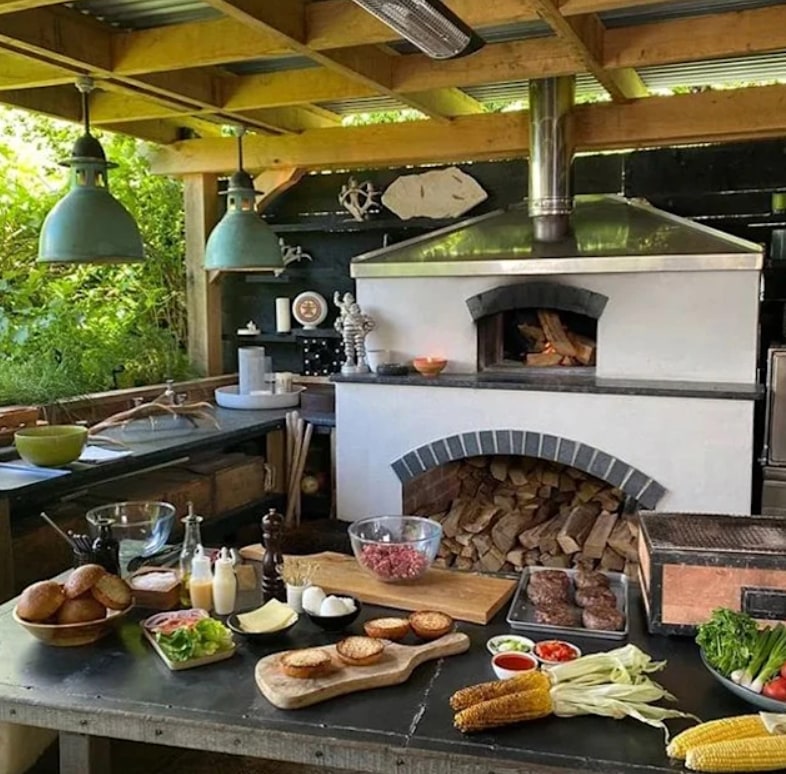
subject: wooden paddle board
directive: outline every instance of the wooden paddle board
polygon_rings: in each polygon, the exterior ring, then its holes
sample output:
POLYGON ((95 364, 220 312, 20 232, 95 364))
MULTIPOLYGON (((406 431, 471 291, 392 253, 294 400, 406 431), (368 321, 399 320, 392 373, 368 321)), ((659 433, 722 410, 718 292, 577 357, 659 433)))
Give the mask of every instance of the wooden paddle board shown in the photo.
MULTIPOLYGON (((332 552, 324 552, 298 558, 312 560, 318 566, 312 578, 312 584, 322 587, 328 594, 341 592, 355 596, 363 602, 406 610, 435 610, 446 613, 459 620, 485 625, 511 597, 517 585, 517 580, 491 576, 432 568, 421 578, 415 581, 399 583, 382 583, 361 568, 354 557, 332 552)), ((259 543, 239 549, 243 559, 261 561, 265 551, 259 543)))
POLYGON ((466 634, 453 632, 431 642, 417 646, 408 646, 390 642, 386 646, 381 660, 370 666, 352 666, 344 664, 339 658, 334 645, 318 648, 329 654, 333 662, 333 671, 324 677, 309 679, 292 678, 282 673, 279 662, 285 652, 276 653, 265 657, 258 662, 255 669, 256 682, 263 695, 275 706, 281 709, 298 709, 349 693, 398 684, 405 682, 417 666, 427 661, 467 652, 471 642, 466 634))

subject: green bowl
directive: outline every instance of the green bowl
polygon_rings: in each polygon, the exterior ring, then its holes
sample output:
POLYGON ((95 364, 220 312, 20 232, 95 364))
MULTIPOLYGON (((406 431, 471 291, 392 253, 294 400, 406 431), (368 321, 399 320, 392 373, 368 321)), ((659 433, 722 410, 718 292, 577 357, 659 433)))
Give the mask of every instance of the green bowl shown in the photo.
POLYGON ((80 455, 86 443, 88 431, 86 427, 75 425, 49 425, 18 430, 14 435, 14 443, 21 458, 34 465, 44 467, 56 467, 65 465, 77 459, 80 455))

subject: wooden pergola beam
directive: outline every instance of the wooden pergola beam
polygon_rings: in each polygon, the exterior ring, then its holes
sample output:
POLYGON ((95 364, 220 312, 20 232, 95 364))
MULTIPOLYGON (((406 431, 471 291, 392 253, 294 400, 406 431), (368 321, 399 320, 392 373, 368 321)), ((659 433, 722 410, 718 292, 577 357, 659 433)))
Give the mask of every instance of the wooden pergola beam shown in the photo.
POLYGON ((5 14, 35 8, 53 5, 62 4, 65 0, 0 0, 0 14, 5 14))
MULTIPOLYGON (((449 133, 434 121, 427 121, 308 131, 296 137, 249 136, 244 147, 248 169, 271 169, 294 165, 312 170, 495 159, 527 155, 529 142, 527 114, 523 112, 478 115, 455 118, 449 133)), ((786 86, 781 85, 663 97, 652 97, 623 104, 612 103, 581 106, 574 109, 574 138, 577 151, 665 146, 684 143, 747 140, 783 136, 786 132, 786 86)), ((234 168, 234 144, 227 138, 183 141, 157 151, 151 163, 155 173, 177 175, 202 172, 223 173, 234 168)))

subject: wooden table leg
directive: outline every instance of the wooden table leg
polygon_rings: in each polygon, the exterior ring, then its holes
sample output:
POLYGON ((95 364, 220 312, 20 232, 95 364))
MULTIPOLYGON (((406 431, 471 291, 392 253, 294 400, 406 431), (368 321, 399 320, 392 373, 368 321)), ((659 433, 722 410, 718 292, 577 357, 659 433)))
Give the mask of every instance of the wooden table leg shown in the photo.
POLYGON ((110 774, 111 770, 110 761, 110 740, 106 738, 60 731, 59 739, 60 774, 110 774))
POLYGON ((14 585, 13 568, 14 564, 10 517, 10 501, 6 498, 0 498, 0 602, 6 601, 14 596, 14 585))

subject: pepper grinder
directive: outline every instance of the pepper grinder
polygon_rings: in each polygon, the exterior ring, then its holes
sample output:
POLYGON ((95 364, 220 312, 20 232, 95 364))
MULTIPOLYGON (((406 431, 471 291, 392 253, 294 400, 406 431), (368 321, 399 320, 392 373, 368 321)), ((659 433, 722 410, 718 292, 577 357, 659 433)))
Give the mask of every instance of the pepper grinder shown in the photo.
POLYGON ((283 558, 281 550, 284 517, 272 507, 262 519, 262 540, 265 551, 262 563, 262 579, 261 584, 264 603, 273 598, 286 603, 286 589, 281 573, 283 558))
POLYGON ((95 562, 103 567, 108 572, 114 574, 119 574, 120 569, 119 562, 119 542, 113 537, 112 530, 113 519, 101 518, 97 520, 98 534, 92 545, 92 550, 95 562))

